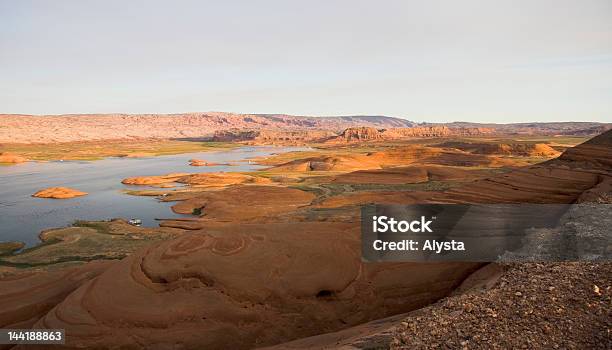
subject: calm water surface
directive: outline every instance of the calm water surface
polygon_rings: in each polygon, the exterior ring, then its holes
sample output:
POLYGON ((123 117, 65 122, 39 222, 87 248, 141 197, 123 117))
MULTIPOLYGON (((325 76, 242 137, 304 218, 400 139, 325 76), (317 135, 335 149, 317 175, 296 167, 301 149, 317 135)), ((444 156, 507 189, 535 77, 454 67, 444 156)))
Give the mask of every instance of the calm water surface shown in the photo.
POLYGON ((102 220, 120 217, 141 219, 144 226, 157 226, 156 218, 179 217, 183 215, 173 213, 170 208, 173 203, 160 202, 154 197, 133 196, 125 194, 122 190, 151 188, 146 186, 131 186, 120 184, 123 178, 135 176, 161 175, 173 172, 187 172, 192 173, 225 171, 230 172, 255 170, 262 167, 244 161, 249 158, 302 149, 286 147, 242 147, 237 149, 214 152, 206 152, 144 158, 111 158, 89 162, 78 161, 50 162, 31 162, 9 166, 0 166, 0 241, 21 241, 31 246, 39 242, 38 235, 42 229, 67 226, 77 220, 102 220), (59 186, 69 187, 90 193, 86 196, 59 200, 30 197, 38 190, 59 186), (188 160, 194 158, 204 159, 211 162, 228 163, 238 162, 236 166, 193 167, 188 165, 188 160))

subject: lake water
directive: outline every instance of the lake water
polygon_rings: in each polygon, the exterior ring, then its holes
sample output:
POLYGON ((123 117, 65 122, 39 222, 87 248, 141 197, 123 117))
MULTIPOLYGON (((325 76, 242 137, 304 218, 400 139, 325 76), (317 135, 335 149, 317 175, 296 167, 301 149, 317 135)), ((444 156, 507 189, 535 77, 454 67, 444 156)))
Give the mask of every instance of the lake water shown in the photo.
POLYGON ((123 190, 151 188, 146 186, 129 186, 121 184, 121 180, 127 177, 168 174, 174 172, 198 173, 207 172, 231 172, 255 170, 262 167, 245 161, 250 158, 303 149, 295 147, 243 147, 235 149, 213 152, 194 153, 144 158, 109 158, 97 161, 31 162, 8 166, 0 166, 0 241, 20 241, 32 246, 39 242, 38 234, 44 229, 68 226, 76 220, 104 220, 114 218, 140 218, 144 226, 158 226, 157 218, 182 217, 183 215, 173 213, 170 208, 174 203, 161 202, 154 197, 134 196, 123 193, 123 190), (66 199, 47 199, 30 197, 34 193, 45 188, 58 186, 69 187, 90 193, 86 196, 66 199), (237 166, 194 167, 189 165, 188 159, 196 158, 218 163, 237 163, 237 166))

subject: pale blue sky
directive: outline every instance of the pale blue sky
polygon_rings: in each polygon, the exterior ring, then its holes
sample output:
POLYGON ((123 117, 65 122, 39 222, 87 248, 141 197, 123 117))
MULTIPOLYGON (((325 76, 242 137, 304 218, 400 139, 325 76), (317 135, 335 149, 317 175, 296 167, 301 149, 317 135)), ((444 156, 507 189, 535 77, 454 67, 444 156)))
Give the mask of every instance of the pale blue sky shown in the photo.
POLYGON ((0 113, 58 114, 63 113, 172 113, 210 110, 249 113, 284 113, 302 115, 391 115, 419 121, 443 122, 455 120, 489 122, 556 121, 612 121, 612 0, 405 1, 162 1, 0 0, 0 113))

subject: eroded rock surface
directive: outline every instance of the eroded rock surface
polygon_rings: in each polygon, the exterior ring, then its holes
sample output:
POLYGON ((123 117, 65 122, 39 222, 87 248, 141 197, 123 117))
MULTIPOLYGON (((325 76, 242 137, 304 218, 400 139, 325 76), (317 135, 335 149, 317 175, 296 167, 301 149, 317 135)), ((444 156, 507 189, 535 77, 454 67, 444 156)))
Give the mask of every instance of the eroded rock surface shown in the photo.
POLYGON ((29 272, 0 278, 0 328, 30 328, 41 317, 56 305, 62 301, 72 292, 85 282, 95 277, 108 268, 113 263, 108 261, 96 261, 77 267, 73 267, 51 272, 29 272))
POLYGON ((177 239, 153 245, 134 254, 115 265, 94 281, 88 282, 37 323, 36 327, 67 329, 73 347, 124 346, 134 343, 136 339, 146 339, 146 343, 160 346, 180 343, 184 348, 249 348, 334 330, 391 314, 404 312, 429 303, 446 294, 476 266, 469 263, 439 264, 363 264, 360 260, 359 228, 350 223, 292 222, 294 223, 221 225, 185 235, 177 239), (109 299, 114 301, 112 307, 107 304, 109 299))

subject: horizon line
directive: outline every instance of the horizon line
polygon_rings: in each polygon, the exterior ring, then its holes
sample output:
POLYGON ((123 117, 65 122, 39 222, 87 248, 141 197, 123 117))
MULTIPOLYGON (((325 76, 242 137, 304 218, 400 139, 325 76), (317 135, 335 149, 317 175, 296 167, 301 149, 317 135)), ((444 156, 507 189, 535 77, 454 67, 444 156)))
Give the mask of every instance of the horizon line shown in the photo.
POLYGON ((282 116, 298 118, 333 118, 354 117, 359 118, 368 117, 373 118, 377 117, 398 119, 419 124, 445 124, 460 123, 483 124, 503 125, 516 124, 530 124, 534 123, 539 124, 564 123, 587 123, 612 124, 612 121, 576 120, 540 121, 527 121, 500 123, 481 121, 472 121, 458 120, 443 122, 419 121, 411 119, 407 117, 378 114, 350 114, 328 115, 307 115, 280 113, 249 113, 237 112, 215 111, 192 111, 188 112, 156 113, 155 112, 135 113, 115 112, 93 113, 72 113, 50 114, 9 113, 0 113, 3 116, 12 116, 17 117, 21 116, 34 117, 51 117, 74 116, 111 116, 115 115, 132 116, 142 116, 146 115, 157 116, 177 116, 193 114, 223 114, 264 116, 282 116))

